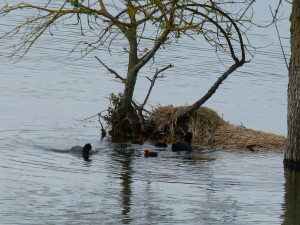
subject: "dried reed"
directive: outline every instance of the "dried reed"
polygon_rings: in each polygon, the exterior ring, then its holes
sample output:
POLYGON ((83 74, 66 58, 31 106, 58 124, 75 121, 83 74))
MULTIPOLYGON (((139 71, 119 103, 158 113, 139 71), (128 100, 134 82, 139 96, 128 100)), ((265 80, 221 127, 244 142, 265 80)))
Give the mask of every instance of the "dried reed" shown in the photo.
POLYGON ((173 140, 181 139, 187 131, 193 132, 193 142, 198 145, 204 146, 217 147, 246 148, 250 149, 257 148, 265 148, 284 149, 286 138, 275 134, 252 130, 241 126, 236 126, 224 121, 214 110, 206 107, 201 107, 188 118, 187 120, 178 122, 177 117, 188 107, 184 106, 177 107, 171 106, 164 106, 156 108, 150 115, 149 121, 154 128, 154 130, 168 135, 168 140, 172 142, 173 140))

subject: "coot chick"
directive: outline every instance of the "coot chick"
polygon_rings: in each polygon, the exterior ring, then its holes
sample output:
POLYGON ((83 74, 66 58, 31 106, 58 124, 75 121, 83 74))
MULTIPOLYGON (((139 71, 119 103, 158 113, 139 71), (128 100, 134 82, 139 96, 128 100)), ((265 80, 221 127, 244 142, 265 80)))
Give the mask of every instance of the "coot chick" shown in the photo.
POLYGON ((151 152, 148 150, 144 150, 144 155, 146 158, 151 157, 158 157, 158 153, 156 152, 151 152))
POLYGON ((173 152, 182 151, 190 151, 188 152, 192 151, 191 140, 192 140, 192 136, 193 136, 191 132, 187 132, 184 138, 184 141, 180 141, 173 144, 172 146, 172 150, 173 152))
POLYGON ((138 140, 132 140, 131 143, 133 144, 137 144, 142 145, 144 143, 145 137, 144 136, 140 136, 138 140))
POLYGON ((82 150, 82 156, 84 160, 88 161, 89 159, 90 152, 92 149, 92 147, 90 143, 86 143, 88 144, 85 144, 82 150))
POLYGON ((165 136, 162 141, 163 142, 156 142, 155 145, 156 147, 160 147, 165 148, 168 146, 167 143, 167 137, 165 136))

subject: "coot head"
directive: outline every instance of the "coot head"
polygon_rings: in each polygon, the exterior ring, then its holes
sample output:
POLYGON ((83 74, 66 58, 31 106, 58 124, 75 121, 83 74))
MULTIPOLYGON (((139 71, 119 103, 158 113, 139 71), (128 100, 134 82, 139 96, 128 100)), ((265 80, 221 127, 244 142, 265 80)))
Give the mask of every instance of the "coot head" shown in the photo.
POLYGON ((88 143, 84 145, 83 150, 84 151, 89 151, 87 152, 91 151, 92 147, 90 143, 88 143))
POLYGON ((85 144, 82 150, 82 155, 84 159, 85 160, 89 160, 89 156, 90 152, 92 149, 92 147, 90 143, 86 143, 88 144, 85 144))

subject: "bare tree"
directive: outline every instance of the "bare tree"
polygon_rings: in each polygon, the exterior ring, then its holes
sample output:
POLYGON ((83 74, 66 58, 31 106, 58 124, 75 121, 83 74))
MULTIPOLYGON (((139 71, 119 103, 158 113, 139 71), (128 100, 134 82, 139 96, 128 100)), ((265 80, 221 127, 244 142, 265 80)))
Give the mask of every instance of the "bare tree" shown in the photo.
POLYGON ((0 11, 0 19, 11 13, 25 10, 34 11, 25 20, 10 31, 4 34, 0 39, 19 36, 21 40, 14 47, 11 57, 18 57, 22 58, 42 35, 53 27, 58 28, 69 20, 77 20, 73 25, 83 33, 90 31, 96 34, 97 39, 93 42, 80 42, 75 46, 84 45, 83 55, 89 54, 102 46, 107 47, 108 53, 118 36, 123 38, 127 41, 128 66, 126 76, 120 75, 98 58, 99 62, 124 84, 124 89, 119 101, 112 113, 112 123, 113 133, 122 134, 133 132, 140 132, 143 128, 145 123, 143 113, 144 107, 159 73, 171 67, 171 65, 167 65, 156 72, 152 79, 149 78, 151 84, 145 101, 140 104, 133 102, 135 85, 140 69, 146 65, 155 55, 160 48, 178 40, 183 36, 187 36, 193 39, 202 36, 217 51, 227 53, 232 60, 232 64, 219 78, 206 94, 179 116, 181 118, 188 116, 212 96, 223 81, 233 72, 245 63, 245 54, 246 46, 243 40, 247 28, 247 24, 251 24, 252 14, 250 9, 255 0, 233 1, 234 0, 220 1, 205 0, 201 1, 185 0, 114 0, 105 2, 101 0, 64 0, 59 2, 52 0, 44 0, 37 3, 20 2, 12 5, 6 1, 0 11))

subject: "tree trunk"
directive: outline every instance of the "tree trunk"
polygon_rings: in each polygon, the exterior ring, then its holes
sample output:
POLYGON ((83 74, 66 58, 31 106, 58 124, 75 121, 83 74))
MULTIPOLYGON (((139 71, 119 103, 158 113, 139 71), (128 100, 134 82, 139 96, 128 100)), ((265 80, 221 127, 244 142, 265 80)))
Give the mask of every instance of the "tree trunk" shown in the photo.
POLYGON ((288 107, 287 118, 288 125, 287 144, 287 148, 284 157, 284 165, 287 167, 300 168, 300 60, 299 62, 300 56, 300 0, 293 0, 292 14, 290 18, 291 24, 291 56, 289 68, 288 98, 288 107))
POLYGON ((124 111, 125 112, 127 112, 131 107, 132 98, 133 98, 134 89, 137 77, 137 72, 128 71, 127 78, 126 78, 124 86, 125 86, 124 89, 120 105, 120 109, 124 111))
POLYGON ((112 127, 113 133, 111 134, 115 137, 122 136, 130 136, 141 131, 140 121, 138 115, 138 114, 132 105, 133 94, 139 70, 136 67, 138 60, 137 53, 138 51, 137 48, 136 29, 134 27, 125 34, 127 38, 129 43, 129 58, 127 75, 124 81, 124 89, 120 103, 116 109, 114 113, 114 121, 112 127))
POLYGON ((125 80, 125 85, 122 99, 121 100, 121 107, 124 111, 128 111, 131 106, 134 90, 138 73, 138 70, 135 69, 138 62, 137 51, 137 47, 136 30, 137 29, 133 28, 127 33, 127 37, 129 44, 129 56, 128 67, 127 76, 125 80))

